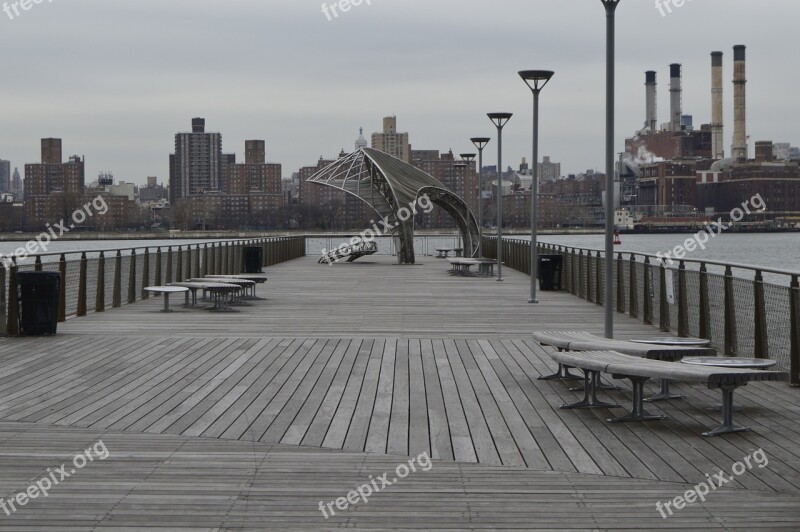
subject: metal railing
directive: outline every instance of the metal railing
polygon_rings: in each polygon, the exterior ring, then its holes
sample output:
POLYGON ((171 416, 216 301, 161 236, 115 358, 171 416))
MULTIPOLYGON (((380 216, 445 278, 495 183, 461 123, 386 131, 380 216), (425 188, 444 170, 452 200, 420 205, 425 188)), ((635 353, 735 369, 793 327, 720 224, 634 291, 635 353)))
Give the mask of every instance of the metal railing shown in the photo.
MULTIPOLYGON (((682 337, 696 337, 710 340, 712 346, 726 356, 750 357, 775 360, 779 368, 789 372, 791 385, 800 385, 800 272, 700 259, 676 259, 667 265, 656 255, 620 250, 614 257, 615 310, 657 327, 664 332, 673 332, 682 337), (778 282, 764 282, 765 273, 778 282)), ((602 250, 547 244, 537 245, 538 254, 561 255, 562 269, 559 288, 597 305, 603 305, 605 254, 602 250)), ((503 262, 509 267, 530 275, 530 241, 503 239, 503 262)), ((487 258, 495 258, 496 237, 485 237, 483 248, 487 258)))
POLYGON ((220 275, 242 273, 244 247, 261 246, 263 250, 263 266, 269 266, 305 256, 305 237, 299 236, 207 242, 187 245, 142 247, 41 254, 33 256, 32 264, 18 264, 14 259, 8 268, 0 261, 0 318, 8 336, 16 336, 19 332, 19 322, 16 274, 21 271, 43 271, 60 272, 61 278, 58 300, 58 321, 62 322, 72 316, 82 317, 91 312, 102 312, 151 297, 144 287, 163 285, 205 275, 220 275))

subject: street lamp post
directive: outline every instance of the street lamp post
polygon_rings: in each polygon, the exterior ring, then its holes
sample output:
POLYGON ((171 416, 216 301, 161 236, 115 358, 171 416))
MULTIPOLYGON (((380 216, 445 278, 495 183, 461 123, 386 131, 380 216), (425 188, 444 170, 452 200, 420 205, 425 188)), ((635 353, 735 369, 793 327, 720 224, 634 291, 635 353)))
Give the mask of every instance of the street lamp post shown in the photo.
POLYGON ((483 150, 490 140, 490 138, 484 137, 474 137, 470 139, 478 150, 479 154, 478 171, 479 171, 478 184, 478 214, 479 236, 478 258, 483 257, 482 252, 483 211, 483 174, 482 170, 483 166, 483 150))
POLYGON ((605 334, 606 338, 614 338, 613 317, 614 293, 613 286, 614 245, 613 243, 615 199, 614 186, 614 165, 615 161, 614 152, 615 112, 615 12, 620 0, 600 0, 605 8, 607 21, 606 78, 606 207, 605 248, 605 281, 604 286, 605 334))
POLYGON ((531 235, 530 296, 529 303, 538 303, 536 296, 537 268, 538 270, 537 258, 538 188, 538 169, 539 99, 540 92, 553 76, 555 72, 543 70, 528 70, 519 72, 520 76, 533 93, 533 144, 531 198, 531 235))
MULTIPOLYGON (((456 177, 459 177, 459 174, 461 174, 462 179, 466 180, 466 175, 467 163, 464 161, 454 161, 453 166, 456 171, 456 177)), ((459 230, 457 240, 458 243, 456 246, 462 248, 462 251, 466 252, 463 244, 461 240, 461 234, 459 230)))
MULTIPOLYGON (((472 210, 474 206, 474 183, 469 183, 468 183, 469 170, 472 166, 472 164, 476 156, 474 153, 463 153, 459 155, 465 163, 464 184, 464 198, 467 203, 469 209, 472 210), (469 187, 466 186, 469 184, 469 187)), ((466 221, 469 225, 469 220, 466 221)))
POLYGON ((497 185, 496 197, 495 201, 497 214, 497 256, 498 276, 497 281, 502 282, 502 212, 502 132, 503 128, 512 117, 512 113, 488 113, 488 116, 497 129, 498 139, 498 151, 497 172, 498 176, 497 185))

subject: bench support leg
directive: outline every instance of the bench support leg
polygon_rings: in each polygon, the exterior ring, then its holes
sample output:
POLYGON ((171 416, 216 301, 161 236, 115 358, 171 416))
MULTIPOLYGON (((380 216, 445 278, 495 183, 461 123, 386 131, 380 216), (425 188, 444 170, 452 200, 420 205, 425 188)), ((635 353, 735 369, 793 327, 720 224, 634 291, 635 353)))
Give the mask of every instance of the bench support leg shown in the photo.
POLYGON ((652 415, 645 411, 643 403, 644 397, 644 384, 650 378, 644 377, 637 377, 625 376, 631 380, 633 391, 633 400, 632 411, 627 415, 607 420, 613 423, 621 422, 640 421, 662 420, 666 417, 662 415, 652 415))
POLYGON ((715 436, 726 433, 741 432, 749 431, 749 428, 734 425, 733 420, 733 393, 737 386, 731 385, 721 386, 722 396, 722 410, 723 424, 719 427, 710 431, 702 433, 703 436, 715 436))
POLYGON ((622 406, 618 404, 601 402, 596 398, 597 385, 599 382, 599 371, 584 370, 584 397, 582 401, 575 403, 561 405, 560 409, 594 408, 616 408, 622 406))
POLYGON ((670 379, 661 379, 661 389, 659 393, 649 398, 645 399, 645 401, 649 402, 667 400, 678 399, 682 399, 684 396, 677 394, 672 394, 670 391, 670 379))
POLYGON ((546 376, 541 376, 536 380, 544 380, 542 381, 555 380, 567 379, 578 380, 582 378, 569 372, 570 367, 558 363, 558 370, 554 374, 546 376))

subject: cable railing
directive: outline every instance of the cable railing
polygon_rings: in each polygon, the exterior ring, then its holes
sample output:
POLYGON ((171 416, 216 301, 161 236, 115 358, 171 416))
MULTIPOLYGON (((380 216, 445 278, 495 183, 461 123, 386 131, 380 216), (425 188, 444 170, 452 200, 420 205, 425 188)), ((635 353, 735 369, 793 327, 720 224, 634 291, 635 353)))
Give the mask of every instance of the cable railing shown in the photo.
MULTIPOLYGON (((680 337, 696 337, 710 340, 711 345, 726 356, 770 359, 777 362, 777 367, 789 372, 791 385, 800 385, 800 272, 702 259, 673 259, 668 263, 655 255, 629 251, 618 251, 613 258, 615 310, 657 327, 662 331, 675 333, 680 337), (763 280, 767 273, 771 282, 763 280)), ((562 256, 562 268, 558 288, 595 304, 604 305, 604 288, 605 254, 603 250, 539 243, 537 253, 562 256)), ((502 245, 503 261, 508 267, 530 275, 531 241, 504 239, 502 245)), ((484 255, 496 259, 497 237, 485 237, 483 245, 484 255)))
POLYGON ((17 299, 17 273, 25 271, 58 272, 61 278, 58 299, 58 321, 63 322, 69 317, 82 317, 91 312, 102 312, 151 297, 144 287, 159 286, 207 275, 221 275, 242 273, 244 247, 261 247, 263 263, 265 267, 305 256, 305 236, 218 241, 170 246, 154 246, 38 254, 30 256, 32 260, 19 263, 13 257, 8 266, 0 261, 0 320, 5 327, 7 336, 16 336, 19 332, 19 319, 17 299))

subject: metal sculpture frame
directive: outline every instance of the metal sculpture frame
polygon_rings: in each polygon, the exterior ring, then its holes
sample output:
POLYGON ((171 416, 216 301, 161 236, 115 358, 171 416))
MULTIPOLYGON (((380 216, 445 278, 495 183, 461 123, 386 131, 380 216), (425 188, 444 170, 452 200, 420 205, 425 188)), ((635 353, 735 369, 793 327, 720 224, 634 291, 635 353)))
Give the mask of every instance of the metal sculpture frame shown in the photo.
POLYGON ((420 198, 427 197, 432 204, 441 208, 452 217, 462 236, 466 257, 477 257, 479 250, 479 232, 476 218, 464 201, 431 175, 395 157, 371 148, 363 148, 339 159, 310 177, 307 182, 336 188, 361 199, 375 211, 382 220, 383 227, 391 230, 391 235, 397 240, 398 260, 401 264, 415 264, 414 241, 414 215, 420 198))

